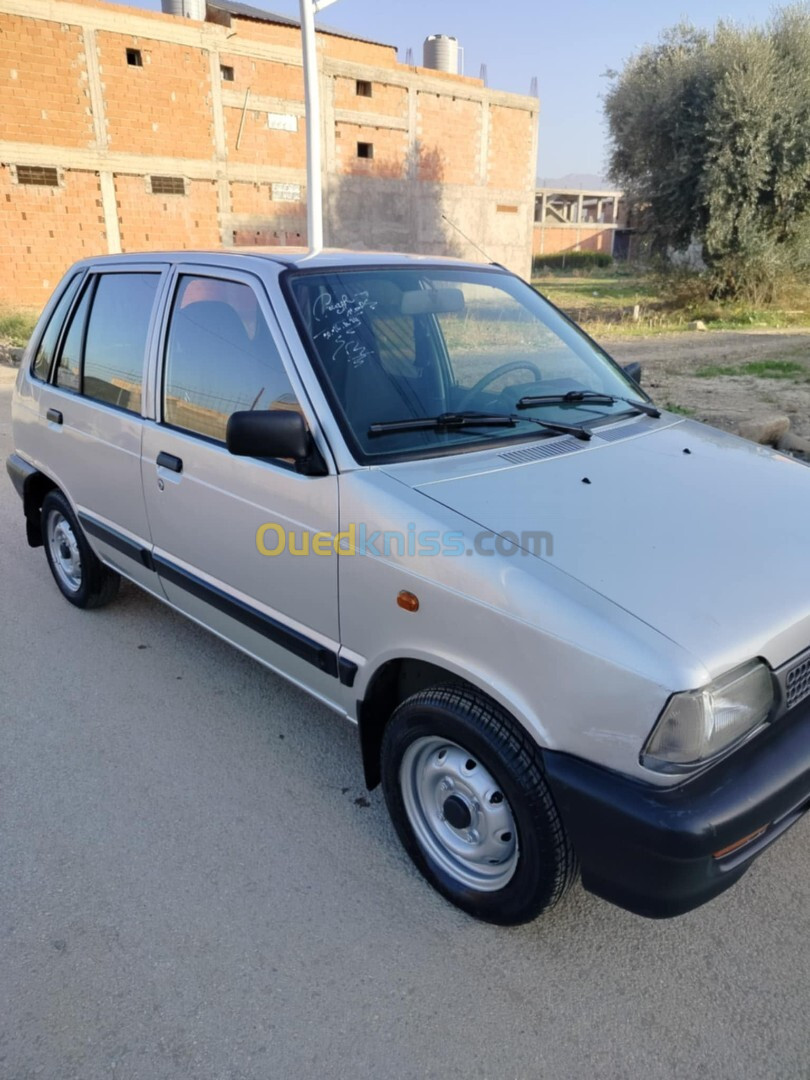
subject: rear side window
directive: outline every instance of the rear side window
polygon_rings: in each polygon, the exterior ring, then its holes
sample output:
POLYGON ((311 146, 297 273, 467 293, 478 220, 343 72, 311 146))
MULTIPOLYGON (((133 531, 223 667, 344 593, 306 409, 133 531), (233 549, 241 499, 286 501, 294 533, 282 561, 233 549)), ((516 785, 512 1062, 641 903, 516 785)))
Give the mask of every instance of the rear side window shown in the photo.
POLYGON ((185 275, 180 278, 174 301, 168 335, 164 389, 164 419, 169 425, 224 442, 228 417, 235 411, 259 409, 300 409, 254 292, 249 286, 238 282, 185 275))
POLYGON ((73 313, 68 330, 63 342, 57 364, 56 377, 56 386, 78 393, 80 389, 81 377, 81 352, 84 333, 92 292, 92 282, 84 291, 79 303, 73 313))
POLYGON ((57 304, 49 321, 45 332, 40 342, 32 368, 32 373, 35 378, 44 381, 48 380, 53 359, 61 329, 81 281, 81 274, 77 274, 70 281, 57 304))
POLYGON ((102 275, 98 282, 88 323, 84 353, 82 392, 87 397, 134 412, 140 412, 143 369, 148 330, 160 276, 154 273, 119 273, 102 275))

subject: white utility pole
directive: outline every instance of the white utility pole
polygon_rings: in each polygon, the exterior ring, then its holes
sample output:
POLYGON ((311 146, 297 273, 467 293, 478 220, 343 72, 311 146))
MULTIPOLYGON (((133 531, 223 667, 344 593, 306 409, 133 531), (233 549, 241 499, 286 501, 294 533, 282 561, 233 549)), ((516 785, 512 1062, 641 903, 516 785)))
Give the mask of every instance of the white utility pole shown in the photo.
POLYGON ((336 0, 300 0, 301 27, 303 50, 303 69, 305 88, 306 127, 307 147, 307 221, 309 250, 312 255, 323 249, 323 207, 319 76, 314 15, 336 0))

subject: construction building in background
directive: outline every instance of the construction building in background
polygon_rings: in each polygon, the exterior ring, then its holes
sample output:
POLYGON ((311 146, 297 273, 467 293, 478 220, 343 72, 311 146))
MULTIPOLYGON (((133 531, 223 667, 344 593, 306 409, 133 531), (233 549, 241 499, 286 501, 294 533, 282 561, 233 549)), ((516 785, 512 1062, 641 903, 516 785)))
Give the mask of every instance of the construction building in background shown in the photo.
POLYGON ((533 243, 533 254, 536 263, 544 255, 548 256, 583 251, 600 252, 621 260, 629 257, 632 230, 628 215, 628 207, 622 191, 613 190, 592 190, 568 188, 541 187, 536 189, 533 243))
MULTIPOLYGON (((0 0, 0 199, 3 227, 0 237, 0 303, 39 307, 67 267, 78 258, 104 252, 306 244, 306 145, 301 36, 298 21, 229 0, 165 0, 162 14, 91 0, 0 0)), ((325 235, 328 246, 406 251, 482 259, 482 253, 526 275, 531 265, 538 103, 535 97, 500 92, 457 73, 459 43, 438 34, 425 42, 429 68, 400 64, 395 47, 319 26, 317 40, 321 77, 325 235)))

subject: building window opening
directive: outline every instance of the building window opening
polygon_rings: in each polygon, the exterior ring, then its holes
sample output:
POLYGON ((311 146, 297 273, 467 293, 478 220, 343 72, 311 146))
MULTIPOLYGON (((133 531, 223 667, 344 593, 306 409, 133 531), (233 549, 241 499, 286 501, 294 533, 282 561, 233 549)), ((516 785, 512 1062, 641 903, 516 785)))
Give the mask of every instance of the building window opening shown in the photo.
POLYGON ((57 167, 29 166, 18 165, 16 169, 17 177, 17 182, 22 185, 57 187, 59 186, 58 175, 57 167))
POLYGON ((152 176, 150 179, 151 190, 152 194, 177 195, 185 195, 185 182, 183 177, 173 176, 152 176))

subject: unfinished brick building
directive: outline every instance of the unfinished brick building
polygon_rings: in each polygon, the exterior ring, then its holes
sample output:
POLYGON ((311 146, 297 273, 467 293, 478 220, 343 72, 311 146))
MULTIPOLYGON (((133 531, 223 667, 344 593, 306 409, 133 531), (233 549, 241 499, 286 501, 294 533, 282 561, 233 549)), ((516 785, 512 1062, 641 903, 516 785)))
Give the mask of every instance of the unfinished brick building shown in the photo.
MULTIPOLYGON (((109 251, 306 243, 305 132, 300 30, 294 21, 227 0, 209 0, 205 22, 89 0, 0 0, 0 302, 40 307, 67 266, 79 257, 109 251)), ((531 254, 538 105, 536 99, 490 90, 477 79, 397 63, 396 48, 321 29, 317 36, 321 69, 326 242, 331 246, 391 249, 482 258, 463 233, 495 259, 528 274, 531 254)))

